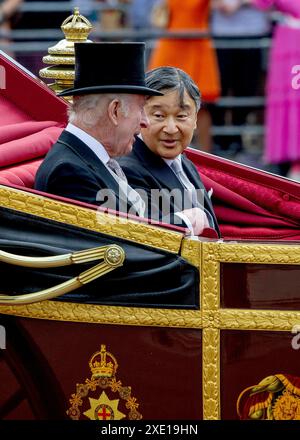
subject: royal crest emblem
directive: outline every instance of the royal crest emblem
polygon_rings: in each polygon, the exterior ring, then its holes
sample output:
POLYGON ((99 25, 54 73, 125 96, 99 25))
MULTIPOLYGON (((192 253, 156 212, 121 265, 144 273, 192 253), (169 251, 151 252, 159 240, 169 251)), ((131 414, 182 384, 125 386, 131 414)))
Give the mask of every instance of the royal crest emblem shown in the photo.
POLYGON ((126 417, 126 415, 122 413, 118 410, 119 399, 110 400, 106 394, 103 390, 98 400, 97 399, 89 398, 90 405, 90 409, 83 414, 91 420, 120 420, 126 417))
POLYGON ((257 385, 249 387, 242 391, 237 402, 237 410, 238 414, 241 419, 276 420, 300 420, 300 378, 290 375, 276 374, 265 378, 257 385))
POLYGON ((114 355, 107 351, 105 345, 101 345, 100 351, 94 353, 89 361, 89 366, 92 374, 90 379, 86 379, 84 383, 76 384, 76 393, 72 394, 69 400, 71 405, 67 412, 71 419, 78 420, 81 418, 86 418, 92 420, 120 420, 125 419, 134 420, 138 420, 142 419, 142 414, 136 409, 140 406, 136 398, 131 395, 131 386, 123 386, 121 381, 116 379, 116 373, 118 366, 117 360, 114 355))

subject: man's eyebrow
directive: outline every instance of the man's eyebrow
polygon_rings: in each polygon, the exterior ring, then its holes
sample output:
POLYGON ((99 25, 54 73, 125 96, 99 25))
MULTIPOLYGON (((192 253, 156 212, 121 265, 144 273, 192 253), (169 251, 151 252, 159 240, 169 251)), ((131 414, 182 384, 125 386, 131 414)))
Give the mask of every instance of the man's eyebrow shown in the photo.
MULTIPOLYGON (((193 107, 189 104, 182 104, 181 106, 179 102, 178 107, 182 110, 189 110, 193 107)), ((160 109, 166 107, 165 105, 161 104, 153 104, 149 106, 150 108, 155 110, 156 109, 160 109)))
POLYGON ((153 104, 149 106, 153 109, 157 109, 155 108, 159 109, 163 107, 163 105, 159 104, 153 104))
POLYGON ((184 110, 186 109, 187 110, 191 109, 193 107, 189 104, 179 104, 179 107, 184 110))

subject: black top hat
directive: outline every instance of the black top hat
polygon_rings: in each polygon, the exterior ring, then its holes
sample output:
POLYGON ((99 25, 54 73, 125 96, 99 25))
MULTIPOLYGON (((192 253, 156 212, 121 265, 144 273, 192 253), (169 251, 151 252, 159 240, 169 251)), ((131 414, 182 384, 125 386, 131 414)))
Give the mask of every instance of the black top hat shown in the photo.
POLYGON ((74 87, 61 92, 58 96, 80 95, 96 93, 108 93, 113 92, 128 93, 146 95, 162 95, 162 93, 147 87, 145 81, 144 59, 145 43, 139 43, 131 42, 121 43, 105 42, 103 43, 75 43, 75 74, 74 87))

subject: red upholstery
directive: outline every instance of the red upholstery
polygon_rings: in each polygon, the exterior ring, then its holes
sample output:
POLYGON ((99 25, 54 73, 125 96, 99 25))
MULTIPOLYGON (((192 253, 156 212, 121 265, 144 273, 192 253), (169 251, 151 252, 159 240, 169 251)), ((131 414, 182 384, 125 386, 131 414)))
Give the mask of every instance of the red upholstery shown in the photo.
POLYGON ((220 226, 223 238, 227 239, 284 240, 300 240, 300 184, 257 170, 207 154, 191 150, 187 154, 196 165, 202 177, 204 184, 208 190, 212 187, 213 191, 212 200, 220 226))
MULTIPOLYGON (((207 189, 213 189, 212 201, 219 221, 222 234, 225 239, 283 240, 300 240, 300 184, 256 170, 195 150, 189 150, 187 154, 198 168, 207 189)), ((32 189, 36 171, 43 157, 59 136, 66 122, 67 104, 56 96, 37 80, 31 77, 0 54, 0 64, 4 66, 7 72, 7 87, 0 91, 0 184, 21 186, 32 189)))
POLYGON ((0 60, 1 70, 5 69, 5 87, 0 90, 0 95, 1 125, 29 120, 32 121, 55 121, 61 124, 65 124, 67 117, 67 103, 62 99, 57 97, 47 86, 16 62, 6 57, 4 53, 0 53, 0 60), (8 107, 3 113, 3 106, 8 107))
POLYGON ((0 167, 3 167, 30 160, 40 157, 44 157, 50 148, 60 135, 62 128, 53 126, 51 126, 37 132, 0 145, 0 167))
POLYGON ((0 125, 0 184, 15 185, 29 188, 33 187, 35 174, 42 159, 59 136, 66 122, 67 112, 67 103, 61 99, 57 98, 53 92, 46 86, 11 60, 0 54, 0 66, 5 69, 5 88, 0 90, 0 112, 1 116, 0 125))
POLYGON ((18 124, 10 124, 0 127, 0 183, 5 184, 11 184, 23 186, 29 188, 33 188, 34 182, 35 174, 43 158, 61 133, 62 129, 57 122, 51 121, 43 121, 41 122, 32 121, 28 122, 21 122, 18 124))
POLYGON ((21 108, 16 107, 16 105, 6 97, 3 94, 2 90, 1 89, 0 102, 1 125, 5 125, 4 126, 12 124, 15 124, 20 122, 31 121, 31 116, 26 114, 21 108))
MULTIPOLYGON (((4 123, 2 119, 0 130, 0 145, 30 136, 52 127, 59 125, 54 121, 21 121, 17 123, 4 123)), ((30 148, 30 144, 26 149, 30 148)), ((1 145, 1 149, 3 148, 1 145)))
POLYGON ((27 188, 33 188, 34 184, 35 174, 43 159, 38 159, 40 160, 36 160, 12 167, 6 169, 0 170, 0 184, 10 185, 14 185, 23 186, 27 188))

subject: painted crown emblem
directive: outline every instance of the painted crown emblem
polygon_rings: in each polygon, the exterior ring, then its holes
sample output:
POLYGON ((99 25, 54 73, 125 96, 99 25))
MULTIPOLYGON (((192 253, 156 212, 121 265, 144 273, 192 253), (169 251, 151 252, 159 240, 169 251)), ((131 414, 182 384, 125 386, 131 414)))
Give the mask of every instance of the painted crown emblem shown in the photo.
POLYGON ((106 345, 101 345, 101 350, 93 354, 89 362, 89 366, 91 370, 92 374, 92 379, 96 379, 102 377, 110 377, 115 376, 118 365, 116 358, 110 353, 106 351, 106 345))

